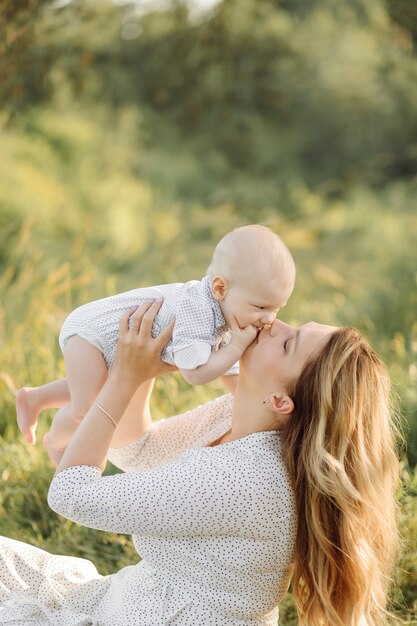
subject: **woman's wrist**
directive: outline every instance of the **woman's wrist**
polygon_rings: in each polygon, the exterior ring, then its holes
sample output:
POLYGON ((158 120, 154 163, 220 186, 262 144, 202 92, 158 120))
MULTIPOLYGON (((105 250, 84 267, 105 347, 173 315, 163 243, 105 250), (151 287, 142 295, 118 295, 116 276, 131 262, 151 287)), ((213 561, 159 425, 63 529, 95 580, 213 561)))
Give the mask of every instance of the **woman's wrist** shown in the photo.
POLYGON ((133 396, 138 387, 142 385, 145 381, 144 377, 133 376, 128 372, 119 370, 115 368, 109 371, 108 379, 105 385, 107 387, 111 387, 116 394, 121 397, 133 396))

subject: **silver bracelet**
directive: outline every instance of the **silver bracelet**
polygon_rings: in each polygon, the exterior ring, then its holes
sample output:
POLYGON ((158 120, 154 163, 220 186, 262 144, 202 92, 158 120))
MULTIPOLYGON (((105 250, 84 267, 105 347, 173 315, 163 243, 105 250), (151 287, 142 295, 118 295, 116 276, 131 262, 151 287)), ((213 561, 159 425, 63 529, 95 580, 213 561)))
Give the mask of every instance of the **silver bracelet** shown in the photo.
POLYGON ((94 401, 92 404, 102 411, 110 420, 117 429, 117 424, 115 420, 113 418, 101 405, 94 401))

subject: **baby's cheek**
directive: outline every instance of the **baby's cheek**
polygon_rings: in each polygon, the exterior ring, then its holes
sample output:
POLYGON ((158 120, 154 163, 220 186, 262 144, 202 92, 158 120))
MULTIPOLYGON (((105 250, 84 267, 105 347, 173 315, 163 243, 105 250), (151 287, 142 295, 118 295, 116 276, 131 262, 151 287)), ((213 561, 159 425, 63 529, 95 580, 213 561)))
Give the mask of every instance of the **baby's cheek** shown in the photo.
POLYGON ((252 323, 253 319, 252 320, 253 316, 251 314, 243 312, 239 317, 238 315, 238 320, 240 324, 241 327, 244 327, 252 323))

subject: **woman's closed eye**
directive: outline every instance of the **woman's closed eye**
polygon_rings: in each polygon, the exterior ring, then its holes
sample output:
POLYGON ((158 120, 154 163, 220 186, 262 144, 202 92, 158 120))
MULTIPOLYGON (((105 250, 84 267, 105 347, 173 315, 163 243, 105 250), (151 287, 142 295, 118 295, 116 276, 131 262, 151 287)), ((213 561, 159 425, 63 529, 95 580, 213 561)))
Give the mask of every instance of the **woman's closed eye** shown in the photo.
POLYGON ((283 344, 284 352, 287 352, 288 344, 292 339, 295 339, 295 343, 293 348, 293 352, 295 352, 297 349, 300 338, 300 330, 299 330, 295 333, 296 334, 289 337, 285 340, 283 344))

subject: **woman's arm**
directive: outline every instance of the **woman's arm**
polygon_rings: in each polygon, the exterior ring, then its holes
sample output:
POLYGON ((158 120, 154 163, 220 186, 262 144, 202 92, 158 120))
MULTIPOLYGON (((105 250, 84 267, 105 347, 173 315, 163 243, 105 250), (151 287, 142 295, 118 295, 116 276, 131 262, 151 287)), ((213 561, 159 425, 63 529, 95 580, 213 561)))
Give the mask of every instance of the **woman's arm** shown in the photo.
MULTIPOLYGON (((234 455, 230 460, 216 454, 215 449, 195 448, 185 453, 176 461, 156 469, 102 477, 99 467, 72 467, 56 474, 51 484, 48 495, 49 506, 57 513, 79 524, 89 527, 110 532, 133 533, 155 537, 178 537, 235 534, 237 529, 243 534, 245 526, 252 535, 254 523, 252 519, 253 497, 251 491, 256 488, 256 477, 246 461, 251 462, 252 455, 234 455), (246 474, 249 470, 252 479, 247 482, 246 474)), ((268 492, 268 501, 273 502, 268 492)))
POLYGON ((56 472, 59 472, 66 468, 84 465, 104 469, 108 452, 115 430, 138 387, 148 380, 172 370, 172 367, 164 363, 160 358, 161 351, 172 335, 174 321, 155 338, 151 337, 152 323, 162 303, 162 299, 153 303, 147 303, 138 308, 134 314, 130 310, 122 317, 119 328, 119 340, 115 365, 110 372, 108 379, 97 397, 96 402, 102 409, 95 404, 88 411, 67 447, 56 472))
POLYGON ((195 448, 186 452, 177 460, 155 469, 102 477, 98 467, 71 467, 55 475, 48 493, 48 503, 55 512, 79 524, 108 532, 132 533, 154 537, 219 537, 227 535, 249 539, 251 545, 256 537, 287 543, 288 533, 296 530, 292 487, 283 461, 274 453, 257 454, 251 446, 241 447, 228 444, 212 448, 195 448))
POLYGON ((186 451, 192 448, 204 446, 215 440, 229 429, 233 402, 233 397, 228 394, 180 414, 153 422, 145 434, 130 444, 117 448, 110 448, 108 458, 113 464, 126 472, 135 472, 147 469, 153 469, 177 459, 186 451))
POLYGON ((154 380, 148 380, 137 388, 124 413, 115 430, 111 443, 111 448, 117 448, 125 446, 141 438, 149 429, 152 423, 151 413, 149 404, 154 384, 154 380))

